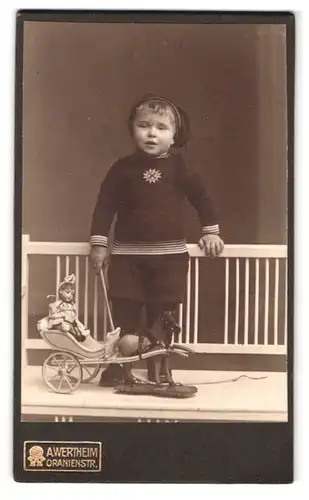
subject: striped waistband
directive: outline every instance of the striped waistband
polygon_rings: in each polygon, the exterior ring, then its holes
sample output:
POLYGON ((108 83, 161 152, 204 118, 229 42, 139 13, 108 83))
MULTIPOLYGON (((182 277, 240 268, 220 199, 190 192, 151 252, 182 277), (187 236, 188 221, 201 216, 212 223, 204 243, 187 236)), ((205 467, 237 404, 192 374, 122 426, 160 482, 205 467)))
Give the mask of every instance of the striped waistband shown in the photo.
POLYGON ((185 240, 168 241, 150 242, 125 242, 117 240, 113 242, 111 253, 113 254, 130 255, 153 255, 176 254, 185 253, 187 252, 187 248, 185 240))

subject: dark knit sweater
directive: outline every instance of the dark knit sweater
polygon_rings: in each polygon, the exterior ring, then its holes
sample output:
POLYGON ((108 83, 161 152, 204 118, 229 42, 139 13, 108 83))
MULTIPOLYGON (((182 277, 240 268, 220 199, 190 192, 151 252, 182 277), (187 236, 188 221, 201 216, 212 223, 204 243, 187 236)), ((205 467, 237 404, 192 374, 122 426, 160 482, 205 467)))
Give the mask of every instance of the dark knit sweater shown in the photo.
POLYGON ((117 215, 113 253, 179 253, 186 251, 185 242, 184 210, 186 197, 197 210, 202 228, 202 233, 218 234, 219 230, 218 222, 211 201, 207 195, 202 181, 199 175, 187 168, 180 154, 173 154, 160 158, 149 157, 141 152, 137 152, 119 160, 112 166, 102 184, 93 215, 90 241, 92 245, 107 245, 107 237, 114 215, 117 215))

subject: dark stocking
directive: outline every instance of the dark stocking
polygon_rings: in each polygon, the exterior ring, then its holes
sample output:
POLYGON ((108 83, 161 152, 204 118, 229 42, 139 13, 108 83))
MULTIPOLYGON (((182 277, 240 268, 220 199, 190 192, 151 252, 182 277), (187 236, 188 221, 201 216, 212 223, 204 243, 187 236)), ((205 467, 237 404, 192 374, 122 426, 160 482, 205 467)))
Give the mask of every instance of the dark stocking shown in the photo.
MULTIPOLYGON (((121 328, 120 338, 127 334, 134 334, 138 329, 140 313, 142 305, 143 303, 126 299, 114 299, 112 302, 113 319, 116 326, 121 328)), ((125 363, 121 366, 118 364, 110 364, 102 374, 100 382, 100 385, 116 385, 124 379, 131 382, 134 378, 131 371, 132 367, 131 363, 125 363)))

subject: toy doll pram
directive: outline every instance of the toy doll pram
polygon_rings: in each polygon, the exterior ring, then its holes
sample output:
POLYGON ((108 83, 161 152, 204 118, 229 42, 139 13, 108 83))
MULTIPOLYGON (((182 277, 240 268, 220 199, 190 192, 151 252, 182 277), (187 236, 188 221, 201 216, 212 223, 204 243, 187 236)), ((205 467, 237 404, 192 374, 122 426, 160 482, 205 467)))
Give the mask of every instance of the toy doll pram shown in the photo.
MULTIPOLYGON (((156 356, 168 355, 172 353, 187 356, 194 351, 190 349, 176 344, 170 347, 164 347, 158 346, 144 353, 128 357, 122 357, 117 347, 117 340, 119 337, 120 329, 115 327, 108 301, 106 285, 103 272, 101 270, 101 280, 103 288, 111 330, 107 335, 104 343, 100 343, 89 335, 81 344, 71 333, 48 328, 48 317, 43 318, 38 322, 37 327, 41 336, 53 350, 44 361, 42 368, 43 379, 46 384, 53 392, 67 394, 76 390, 81 383, 90 383, 98 374, 103 365, 114 363, 115 364, 133 363, 141 359, 147 359, 156 356)), ((196 392, 195 388, 179 390, 175 397, 186 397, 190 396, 196 392)), ((122 392, 138 394, 142 392, 135 392, 129 389, 122 392)), ((148 386, 153 385, 154 389, 156 384, 148 383, 148 386)))

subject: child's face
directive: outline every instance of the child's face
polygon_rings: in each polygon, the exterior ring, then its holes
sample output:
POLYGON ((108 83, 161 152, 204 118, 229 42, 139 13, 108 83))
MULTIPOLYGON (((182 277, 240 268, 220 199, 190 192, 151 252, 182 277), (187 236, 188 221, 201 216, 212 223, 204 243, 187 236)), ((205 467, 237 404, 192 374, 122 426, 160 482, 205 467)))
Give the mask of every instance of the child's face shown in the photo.
POLYGON ((64 288, 59 291, 59 295, 61 299, 65 302, 69 302, 73 301, 74 297, 74 289, 70 288, 64 288))
POLYGON ((138 148, 144 151, 147 155, 156 157, 167 153, 174 142, 174 138, 176 130, 174 121, 171 113, 165 112, 161 114, 145 109, 141 109, 137 111, 133 124, 133 137, 138 148))

